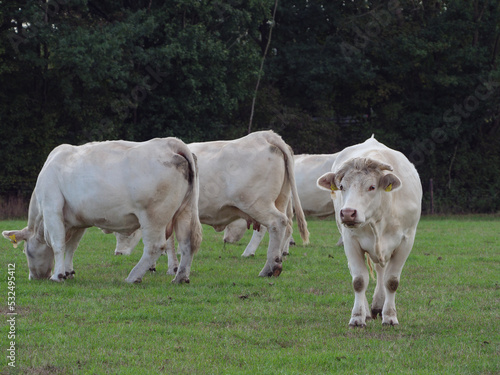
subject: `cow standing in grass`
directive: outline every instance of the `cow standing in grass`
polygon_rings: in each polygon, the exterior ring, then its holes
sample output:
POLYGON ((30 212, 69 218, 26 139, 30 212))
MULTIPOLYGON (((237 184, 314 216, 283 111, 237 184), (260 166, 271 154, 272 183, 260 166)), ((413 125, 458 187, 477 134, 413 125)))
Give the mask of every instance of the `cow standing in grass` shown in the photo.
POLYGON ((21 230, 4 231, 2 235, 16 244, 21 241, 26 241, 25 248, 31 279, 49 278, 54 281, 74 277, 73 255, 87 227, 97 226, 107 232, 116 232, 128 236, 141 227, 145 246, 143 255, 138 264, 131 270, 126 282, 140 282, 144 274, 166 248, 167 239, 175 230, 181 254, 181 261, 173 283, 188 282, 193 255, 200 246, 202 231, 198 216, 199 185, 195 158, 183 142, 175 138, 164 138, 140 143, 123 141, 94 142, 80 146, 62 145, 55 148, 48 157, 38 177, 29 208, 28 226, 21 230))
MULTIPOLYGON (((309 243, 307 225, 298 195, 295 181, 292 150, 277 134, 271 131, 253 132, 242 138, 229 141, 217 141, 188 144, 189 149, 198 156, 200 183, 199 213, 201 222, 212 226, 218 231, 222 231, 229 224, 240 218, 245 220, 247 227, 253 226, 257 230, 263 226, 268 228, 270 236, 266 263, 258 276, 279 276, 282 270, 282 254, 288 244, 287 240, 291 236, 293 211, 290 203, 292 198, 300 234, 304 243, 309 243)), ((117 247, 114 254, 129 254, 137 243, 139 237, 135 237, 137 241, 130 241, 117 236, 117 247), (127 243, 120 243, 123 239, 127 243)), ((174 272, 178 264, 171 238, 168 254, 169 272, 174 272)))
MULTIPOLYGON (((334 209, 330 193, 317 189, 316 182, 319 177, 330 170, 338 154, 335 154, 310 154, 296 155, 294 158, 294 168, 297 190, 300 202, 305 215, 311 217, 317 217, 321 219, 334 215, 334 209)), ((247 229, 246 222, 242 220, 237 220, 226 227, 224 234, 224 242, 234 243, 240 240, 247 229)), ((241 256, 245 257, 254 256, 256 251, 262 240, 266 232, 266 228, 262 226, 260 231, 254 231, 251 239, 241 256)), ((289 241, 294 242, 291 236, 289 241)))
POLYGON ((349 325, 353 327, 364 327, 368 319, 375 318, 380 314, 384 325, 398 325, 395 301, 395 294, 399 285, 402 268, 412 248, 421 211, 422 189, 419 177, 415 168, 402 153, 391 149, 380 143, 373 137, 363 143, 349 147, 340 152, 330 172, 320 177, 316 183, 320 188, 334 193, 334 203, 336 218, 343 240, 355 294, 355 300, 349 325), (365 293, 368 285, 369 275, 364 259, 366 253, 375 264, 377 275, 377 282, 370 311, 365 293))

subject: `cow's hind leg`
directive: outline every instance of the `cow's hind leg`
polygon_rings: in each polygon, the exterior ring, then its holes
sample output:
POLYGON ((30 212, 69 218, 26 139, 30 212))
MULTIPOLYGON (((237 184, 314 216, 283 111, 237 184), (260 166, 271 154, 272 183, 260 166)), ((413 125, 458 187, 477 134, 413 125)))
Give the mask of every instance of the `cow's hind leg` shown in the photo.
POLYGON ((376 285, 373 297, 371 308, 371 315, 373 319, 377 319, 378 314, 382 317, 382 310, 384 305, 385 299, 384 275, 385 271, 385 267, 381 267, 379 264, 375 264, 377 275, 376 285))
POLYGON ((167 241, 165 237, 165 230, 166 224, 163 226, 150 221, 144 220, 141 224, 144 247, 143 254, 139 262, 132 270, 126 280, 128 283, 140 283, 145 273, 154 265, 155 265, 162 252, 166 250, 167 245, 167 241))
POLYGON ((171 275, 175 275, 177 272, 179 266, 179 262, 175 251, 175 246, 174 235, 172 234, 167 241, 167 247, 168 267, 167 274, 171 275))
MULTIPOLYGON (((188 209, 177 215, 174 225, 174 229, 177 241, 178 241, 178 249, 181 255, 180 263, 179 263, 175 278, 172 281, 172 283, 189 283, 190 279, 189 278, 193 257, 199 247, 199 243, 201 242, 201 226, 194 226, 191 215, 191 211, 188 209)), ((174 257, 176 257, 174 252, 174 257)))
POLYGON ((262 223, 268 228, 269 236, 269 243, 266 264, 259 274, 262 277, 279 276, 282 271, 282 248, 288 221, 288 219, 285 214, 276 209, 271 212, 271 220, 262 223))

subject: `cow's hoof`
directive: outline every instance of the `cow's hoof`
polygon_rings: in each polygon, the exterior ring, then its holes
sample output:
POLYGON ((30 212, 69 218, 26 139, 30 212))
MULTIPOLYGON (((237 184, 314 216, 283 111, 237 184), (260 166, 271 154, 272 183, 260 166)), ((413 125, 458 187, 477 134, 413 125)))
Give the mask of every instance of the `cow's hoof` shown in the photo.
POLYGON ((173 285, 174 284, 181 284, 185 283, 188 284, 190 283, 190 279, 188 277, 178 278, 177 277, 172 280, 173 285))
POLYGON ((382 310, 383 309, 373 308, 371 310, 371 317, 375 320, 376 320, 378 316, 382 317, 382 310))
POLYGON ((135 284, 140 283, 142 282, 142 278, 138 278, 134 279, 129 277, 126 278, 128 279, 125 279, 126 282, 132 284, 137 283, 135 284))
POLYGON ((148 271, 152 272, 156 272, 156 268, 154 267, 152 267, 148 269, 150 270, 148 271))
POLYGON ((289 254, 289 252, 287 251, 283 251, 282 255, 284 256, 288 256, 289 254))
POLYGON ((262 272, 258 275, 261 277, 277 277, 281 274, 282 270, 282 265, 280 264, 276 264, 271 271, 260 271, 262 272))
POLYGON ((349 326, 351 328, 364 328, 366 327, 366 323, 364 319, 363 320, 358 316, 359 317, 354 317, 350 319, 349 326))
POLYGON ((276 264, 273 269, 272 276, 276 277, 280 276, 280 275, 282 271, 282 265, 280 264, 276 264))
POLYGON ((391 319, 383 320, 382 325, 385 326, 395 326, 399 325, 397 318, 389 318, 391 319))
POLYGON ((123 253, 119 252, 115 252, 114 254, 115 256, 119 255, 123 255, 123 253))
POLYGON ((74 270, 70 272, 67 272, 66 270, 65 274, 65 278, 68 279, 73 279, 75 274, 75 271, 74 270))
POLYGON ((170 275, 176 275, 177 273, 178 267, 173 267, 175 268, 170 268, 167 270, 167 274, 170 275))
POLYGON ((60 282, 64 280, 65 278, 66 277, 62 274, 55 275, 55 274, 50 277, 50 280, 56 282, 60 282))

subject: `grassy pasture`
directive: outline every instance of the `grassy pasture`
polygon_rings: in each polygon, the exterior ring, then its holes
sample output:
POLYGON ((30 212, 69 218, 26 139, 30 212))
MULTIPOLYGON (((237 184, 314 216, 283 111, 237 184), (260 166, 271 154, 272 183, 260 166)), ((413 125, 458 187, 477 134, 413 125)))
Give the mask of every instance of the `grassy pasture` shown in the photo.
MULTIPOLYGON (((399 327, 382 327, 380 320, 369 322, 365 329, 349 329, 348 324, 354 298, 343 248, 335 246, 338 236, 333 221, 309 221, 312 242, 308 247, 295 246, 283 264, 283 272, 279 278, 261 278, 257 276, 265 262, 267 237, 254 258, 244 259, 240 256, 250 238, 249 232, 239 244, 222 244, 222 235, 205 226, 202 249, 194 258, 190 285, 171 285, 172 276, 166 274, 166 256, 159 260, 156 273, 145 275, 142 284, 128 285, 123 281, 142 255, 142 245, 129 257, 113 255, 115 239, 93 228, 86 233, 75 255, 76 278, 59 284, 48 281, 29 281, 25 255, 18 249, 14 250, 6 239, 0 241, 1 276, 0 309, 2 313, 0 373, 10 374, 370 374, 500 374, 500 217, 423 217, 420 223, 414 248, 404 268, 397 296, 399 327), (8 347, 7 268, 9 263, 16 263, 16 368, 8 368, 6 354, 8 347)), ((23 228, 25 221, 2 221, 0 230, 23 228)), ((370 302, 375 283, 371 281, 367 296, 370 302)))

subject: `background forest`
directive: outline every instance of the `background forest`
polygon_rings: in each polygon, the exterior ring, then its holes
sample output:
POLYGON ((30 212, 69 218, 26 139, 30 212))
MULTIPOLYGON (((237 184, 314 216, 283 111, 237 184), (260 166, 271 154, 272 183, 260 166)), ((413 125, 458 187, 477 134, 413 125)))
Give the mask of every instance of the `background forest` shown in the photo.
POLYGON ((430 182, 432 178, 435 213, 500 212, 500 2, 496 0, 349 1, 313 0, 59 0, 37 1, 0 0, 0 194, 6 197, 14 195, 29 196, 48 153, 59 143, 77 144, 108 139, 146 140, 155 137, 176 136, 187 142, 237 138, 255 130, 274 129, 293 147, 295 153, 331 153, 375 135, 378 140, 404 153, 418 167, 424 189, 424 213, 430 210, 430 182), (254 112, 251 107, 259 80, 254 112))

